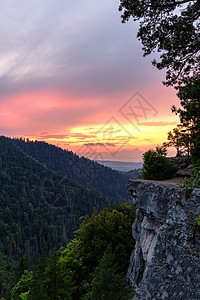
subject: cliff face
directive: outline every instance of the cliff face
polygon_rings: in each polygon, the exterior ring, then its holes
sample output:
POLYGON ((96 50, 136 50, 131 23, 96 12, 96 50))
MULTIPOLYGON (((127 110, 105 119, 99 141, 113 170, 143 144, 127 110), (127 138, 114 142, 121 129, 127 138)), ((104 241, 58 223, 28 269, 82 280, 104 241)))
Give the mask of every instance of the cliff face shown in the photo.
POLYGON ((137 180, 133 181, 129 180, 129 192, 133 197, 134 204, 137 208, 137 218, 133 225, 133 236, 136 241, 136 247, 132 255, 128 275, 128 280, 136 289, 136 295, 134 299, 144 299, 159 300, 163 299, 178 300, 184 299, 195 300, 200 299, 200 227, 194 224, 194 219, 200 216, 200 189, 192 190, 182 190, 176 186, 169 185, 156 182, 137 180))

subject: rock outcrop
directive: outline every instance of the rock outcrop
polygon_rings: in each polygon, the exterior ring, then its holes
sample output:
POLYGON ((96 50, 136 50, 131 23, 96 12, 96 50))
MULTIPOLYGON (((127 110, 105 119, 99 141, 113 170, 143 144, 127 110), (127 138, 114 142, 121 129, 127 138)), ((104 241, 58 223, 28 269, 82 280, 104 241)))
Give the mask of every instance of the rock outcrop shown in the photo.
POLYGON ((196 225, 194 219, 200 216, 200 189, 190 190, 181 190, 178 186, 160 182, 154 182, 145 180, 130 180, 128 188, 137 209, 137 218, 133 225, 133 236, 136 241, 136 247, 132 255, 127 278, 130 284, 134 286, 136 290, 136 295, 134 299, 157 300, 167 299, 174 300, 200 300, 200 227, 196 225))
POLYGON ((190 159, 187 159, 189 158, 185 156, 182 156, 178 157, 169 157, 168 160, 176 165, 177 170, 176 175, 178 177, 190 177, 191 175, 194 171, 194 169, 191 163, 190 159))

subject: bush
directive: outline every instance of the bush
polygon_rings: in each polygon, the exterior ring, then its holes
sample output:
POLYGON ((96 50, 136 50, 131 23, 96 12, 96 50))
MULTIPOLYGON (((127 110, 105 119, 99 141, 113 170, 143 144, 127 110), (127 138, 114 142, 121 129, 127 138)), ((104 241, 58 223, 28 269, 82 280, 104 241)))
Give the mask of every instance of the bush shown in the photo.
POLYGON ((142 178, 145 179, 156 180, 160 180, 171 179, 175 173, 176 172, 176 168, 174 164, 170 162, 169 161, 166 157, 167 152, 165 148, 160 147, 156 147, 156 150, 151 149, 144 153, 143 156, 143 162, 144 160, 142 178))

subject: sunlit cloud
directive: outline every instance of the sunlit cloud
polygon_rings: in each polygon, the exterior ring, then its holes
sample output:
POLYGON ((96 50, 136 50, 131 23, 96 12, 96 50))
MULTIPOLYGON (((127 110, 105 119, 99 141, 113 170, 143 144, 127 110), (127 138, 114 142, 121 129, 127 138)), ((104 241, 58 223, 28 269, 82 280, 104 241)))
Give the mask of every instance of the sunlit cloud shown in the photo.
POLYGON ((0 133, 9 136, 19 136, 42 140, 73 151, 78 151, 83 146, 89 148, 92 154, 96 151, 98 155, 102 152, 107 159, 113 152, 121 160, 123 155, 131 159, 147 148, 163 142, 168 133, 177 123, 177 118, 171 114, 171 106, 179 103, 173 89, 164 87, 161 82, 164 78, 164 72, 159 71, 152 67, 150 57, 144 58, 142 54, 140 42, 136 39, 137 23, 131 22, 122 25, 118 8, 119 3, 114 1, 80 0, 74 1, 40 0, 19 1, 21 0, 2 0, 0 14, 1 21, 0 68, 0 133), (133 112, 133 108, 125 105, 130 98, 138 91, 146 99, 146 103, 151 110, 142 115, 140 106, 135 113, 140 116, 139 122, 133 112), (156 119, 151 115, 156 112, 156 119), (131 152, 139 147, 138 151, 131 152))

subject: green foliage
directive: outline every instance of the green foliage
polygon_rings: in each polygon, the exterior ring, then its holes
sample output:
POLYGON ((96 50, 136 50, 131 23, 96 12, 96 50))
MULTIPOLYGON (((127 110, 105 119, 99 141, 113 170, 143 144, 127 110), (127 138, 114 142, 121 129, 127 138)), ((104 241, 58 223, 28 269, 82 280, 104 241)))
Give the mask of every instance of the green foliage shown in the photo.
POLYGON ((144 159, 142 178, 152 180, 163 180, 173 178, 174 173, 176 172, 176 168, 174 164, 170 163, 168 159, 166 157, 166 149, 161 147, 156 147, 156 150, 151 149, 144 153, 143 156, 143 161, 144 159))
POLYGON ((156 50, 160 53, 160 61, 153 60, 153 64, 159 69, 166 69, 166 84, 180 86, 185 84, 185 80, 192 78, 199 78, 200 74, 200 54, 199 50, 200 28, 200 24, 199 20, 200 14, 200 2, 195 0, 191 1, 187 0, 183 1, 173 0, 168 1, 164 0, 157 1, 127 0, 128 1, 120 0, 120 5, 119 10, 123 12, 122 19, 123 23, 127 21, 132 17, 134 21, 138 20, 140 21, 140 25, 137 36, 141 41, 143 45, 144 55, 148 55, 156 50))
POLYGON ((200 225, 200 218, 195 218, 195 225, 196 223, 199 227, 200 225))
POLYGON ((20 295, 20 299, 24 300, 28 300, 29 292, 30 291, 23 293, 20 295))
MULTIPOLYGON (((107 276, 114 279, 110 283, 109 288, 117 287, 118 293, 125 296, 129 294, 129 290, 124 287, 124 282, 129 263, 130 255, 134 247, 134 241, 132 238, 131 225, 135 217, 135 212, 131 204, 122 204, 108 209, 104 209, 99 215, 95 211, 91 217, 85 216, 79 230, 76 231, 77 238, 68 244, 66 248, 62 248, 51 256, 47 258, 42 258, 38 265, 34 268, 30 291, 28 300, 36 300, 39 294, 41 300, 52 300, 57 298, 69 300, 76 299, 89 299, 94 291, 96 285, 93 281, 98 274, 97 267, 105 271, 105 267, 103 261, 107 260, 107 276), (106 257, 101 262, 105 254, 106 257), (114 269, 111 267, 113 265, 114 269)), ((101 293, 107 293, 107 287, 105 282, 101 293)), ((119 298, 123 300, 128 298, 119 298)))
POLYGON ((32 272, 25 270, 24 273, 20 279, 14 287, 11 292, 11 300, 16 300, 27 299, 27 297, 29 293, 32 277, 32 272))

